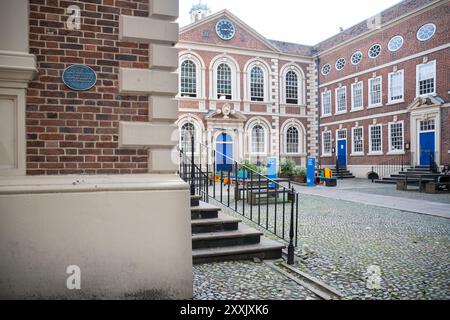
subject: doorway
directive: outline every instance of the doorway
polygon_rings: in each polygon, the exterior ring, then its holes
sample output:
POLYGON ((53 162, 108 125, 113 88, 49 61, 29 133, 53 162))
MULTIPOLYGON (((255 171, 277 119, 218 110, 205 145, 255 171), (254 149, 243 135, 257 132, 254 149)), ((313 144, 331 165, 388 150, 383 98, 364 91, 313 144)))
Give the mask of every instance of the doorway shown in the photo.
POLYGON ((234 157, 233 151, 234 145, 233 140, 230 135, 224 133, 220 133, 216 140, 216 170, 220 172, 220 171, 224 171, 228 172, 228 170, 232 170, 233 161, 234 157))

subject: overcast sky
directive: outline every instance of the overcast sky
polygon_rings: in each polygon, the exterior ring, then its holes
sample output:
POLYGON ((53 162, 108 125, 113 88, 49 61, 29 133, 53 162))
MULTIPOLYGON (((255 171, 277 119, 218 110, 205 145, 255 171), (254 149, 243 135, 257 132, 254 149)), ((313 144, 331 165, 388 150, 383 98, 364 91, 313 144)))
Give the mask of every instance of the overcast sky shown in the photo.
MULTIPOLYGON (((268 39, 278 40, 309 45, 313 45, 338 33, 340 27, 348 28, 386 9, 401 1, 399 0, 202 0, 202 3, 208 4, 214 13, 223 9, 227 9, 268 39), (276 21, 271 24, 271 20, 276 21)), ((197 4, 200 0, 180 0, 180 15, 179 22, 181 27, 190 23, 189 12, 193 4, 197 4)))

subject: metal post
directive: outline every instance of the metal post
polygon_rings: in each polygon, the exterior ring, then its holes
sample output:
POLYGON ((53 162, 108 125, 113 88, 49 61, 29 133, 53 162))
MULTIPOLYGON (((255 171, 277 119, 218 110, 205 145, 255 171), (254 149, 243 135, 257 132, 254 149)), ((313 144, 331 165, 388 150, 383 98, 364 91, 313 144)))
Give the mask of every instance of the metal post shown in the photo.
POLYGON ((294 218, 295 192, 293 187, 291 191, 291 192, 293 200, 291 203, 291 210, 290 229, 289 236, 288 255, 288 259, 287 263, 290 265, 293 265, 295 261, 294 256, 294 246, 293 242, 294 236, 294 218))
POLYGON ((195 195, 195 172, 194 153, 194 135, 191 135, 191 178, 190 193, 192 196, 195 195))

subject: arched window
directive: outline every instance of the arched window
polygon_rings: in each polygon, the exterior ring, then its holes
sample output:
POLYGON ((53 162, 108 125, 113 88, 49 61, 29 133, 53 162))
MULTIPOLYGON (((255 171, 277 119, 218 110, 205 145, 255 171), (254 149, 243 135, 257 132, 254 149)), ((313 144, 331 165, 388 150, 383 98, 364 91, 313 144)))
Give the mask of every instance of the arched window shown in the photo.
MULTIPOLYGON (((194 139, 194 146, 195 144, 195 134, 196 134, 194 125, 191 123, 187 123, 182 126, 181 131, 181 148, 183 152, 188 153, 188 154, 192 152, 192 143, 191 138, 193 135, 194 139)), ((194 147, 194 152, 195 150, 195 145, 194 147)))
POLYGON ((286 103, 289 104, 298 104, 298 78, 297 74, 293 71, 289 71, 286 75, 286 103))
POLYGON ((286 133, 286 152, 290 154, 298 154, 299 152, 299 133, 297 128, 295 127, 289 127, 286 133))
POLYGON ((223 63, 218 66, 217 71, 217 98, 221 100, 221 97, 225 97, 228 101, 232 99, 232 80, 231 69, 228 65, 223 63))
POLYGON ((194 62, 190 60, 184 60, 181 65, 181 96, 190 97, 197 97, 197 83, 196 66, 194 62))
POLYGON ((264 101, 264 73, 263 71, 260 67, 257 66, 253 67, 251 71, 250 82, 250 95, 251 101, 264 101))
POLYGON ((257 125, 253 127, 252 132, 252 140, 251 138, 252 144, 252 153, 264 153, 265 151, 265 133, 263 128, 261 125, 257 125))

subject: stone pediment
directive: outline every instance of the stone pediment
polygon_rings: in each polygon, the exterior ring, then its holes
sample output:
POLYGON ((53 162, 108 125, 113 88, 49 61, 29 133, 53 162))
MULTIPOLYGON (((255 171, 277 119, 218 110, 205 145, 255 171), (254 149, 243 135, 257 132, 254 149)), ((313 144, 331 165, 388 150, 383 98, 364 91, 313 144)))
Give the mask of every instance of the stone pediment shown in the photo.
POLYGON ((230 109, 232 108, 227 104, 221 109, 220 109, 210 112, 205 118, 206 121, 212 121, 231 122, 245 122, 247 119, 241 112, 230 109))
POLYGON ((418 97, 408 106, 408 110, 411 111, 427 108, 433 107, 437 107, 441 106, 445 104, 445 102, 441 97, 437 96, 433 96, 429 95, 431 96, 426 96, 418 97))
POLYGON ((197 22, 181 28, 180 33, 180 42, 193 42, 213 45, 216 46, 226 46, 236 48, 241 48, 258 50, 269 51, 278 53, 282 51, 267 39, 227 10, 222 10, 197 22), (225 18, 229 20, 236 26, 236 34, 231 40, 224 40, 218 37, 216 33, 216 25, 218 21, 225 18))

